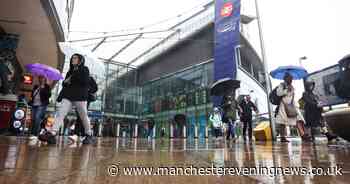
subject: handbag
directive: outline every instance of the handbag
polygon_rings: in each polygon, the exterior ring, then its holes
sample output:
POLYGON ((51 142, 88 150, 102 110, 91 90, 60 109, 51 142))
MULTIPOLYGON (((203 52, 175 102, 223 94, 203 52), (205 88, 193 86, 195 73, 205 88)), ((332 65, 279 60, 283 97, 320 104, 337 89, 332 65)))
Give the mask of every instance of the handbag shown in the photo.
POLYGON ((288 104, 284 103, 283 102, 285 109, 286 113, 288 118, 293 118, 297 117, 298 113, 297 114, 297 110, 294 104, 294 94, 291 102, 291 103, 288 104))

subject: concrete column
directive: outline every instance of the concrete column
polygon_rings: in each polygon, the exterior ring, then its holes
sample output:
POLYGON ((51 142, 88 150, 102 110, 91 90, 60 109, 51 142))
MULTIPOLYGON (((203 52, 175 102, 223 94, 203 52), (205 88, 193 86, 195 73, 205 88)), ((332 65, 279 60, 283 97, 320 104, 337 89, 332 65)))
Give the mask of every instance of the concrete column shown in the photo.
POLYGON ((207 125, 205 128, 205 138, 209 138, 209 129, 207 125))
POLYGON ((195 130, 194 134, 194 138, 197 139, 198 139, 198 127, 199 126, 195 125, 195 129, 194 132, 195 130))
POLYGON ((98 129, 98 137, 101 137, 102 135, 102 131, 103 127, 101 122, 97 125, 99 126, 98 129))
POLYGON ((117 123, 116 137, 120 137, 120 123, 117 123))
POLYGON ((183 138, 187 138, 187 134, 186 129, 187 131, 186 126, 185 124, 183 127, 183 138))
POLYGON ((174 138, 174 134, 173 136, 174 132, 174 128, 172 122, 170 125, 170 137, 171 139, 174 138))
POLYGON ((118 151, 119 147, 119 138, 117 138, 116 141, 116 148, 118 151))
POLYGON ((138 137, 138 124, 135 124, 134 135, 133 137, 136 138, 138 137))
POLYGON ((156 137, 156 125, 154 125, 153 129, 152 138, 155 139, 156 137))
POLYGON ((183 139, 183 150, 186 150, 187 146, 187 139, 183 139))

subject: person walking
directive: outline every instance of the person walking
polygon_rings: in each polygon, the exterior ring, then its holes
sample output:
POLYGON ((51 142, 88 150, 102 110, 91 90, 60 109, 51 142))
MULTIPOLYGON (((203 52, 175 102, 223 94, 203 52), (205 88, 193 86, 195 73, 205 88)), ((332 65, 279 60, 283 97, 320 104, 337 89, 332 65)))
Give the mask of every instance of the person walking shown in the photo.
POLYGON ((296 126, 297 121, 301 121, 305 122, 300 112, 296 107, 294 97, 295 99, 295 90, 292 84, 293 80, 292 74, 286 73, 284 77, 284 82, 281 83, 277 88, 276 92, 277 96, 281 97, 282 98, 280 104, 277 108, 276 122, 281 125, 280 126, 280 136, 281 142, 289 142, 286 138, 286 126, 296 126))
POLYGON ((214 113, 210 115, 209 119, 212 123, 213 133, 216 139, 216 140, 221 136, 222 132, 222 116, 219 109, 220 108, 214 107, 213 112, 214 113))
POLYGON ((34 86, 32 92, 32 99, 30 103, 29 103, 32 107, 32 127, 31 132, 32 136, 29 138, 32 139, 37 139, 41 129, 41 122, 43 121, 47 107, 49 103, 49 100, 51 96, 51 89, 47 82, 46 78, 42 76, 38 77, 39 84, 34 86))
POLYGON ((258 110, 256 106, 251 100, 251 99, 250 95, 247 95, 241 102, 239 105, 240 109, 240 119, 243 124, 243 140, 246 141, 246 133, 248 129, 248 133, 249 141, 252 141, 252 112, 255 111, 255 113, 258 113, 258 110))
POLYGON ((154 120, 155 119, 151 118, 148 120, 148 122, 147 137, 149 141, 153 138, 153 131, 155 123, 154 124, 154 120))
POLYGON ((323 109, 322 108, 322 104, 319 99, 318 95, 314 94, 315 83, 313 82, 306 81, 305 84, 305 91, 302 98, 305 104, 304 106, 305 114, 306 127, 311 136, 313 142, 315 139, 315 128, 322 127, 323 132, 326 136, 328 140, 329 141, 333 141, 332 140, 337 138, 338 137, 334 135, 329 132, 325 124, 321 123, 323 122, 322 113, 323 109))
MULTIPOLYGON (((73 135, 69 136, 69 138, 72 142, 73 143, 77 142, 79 136, 86 136, 82 120, 79 115, 79 113, 77 109, 75 111, 77 118, 74 127, 73 135)), ((88 110, 91 103, 95 101, 96 101, 96 94, 98 90, 98 86, 95 80, 92 76, 89 76, 89 84, 88 93, 87 106, 87 110, 88 110)))
POLYGON ((234 98, 235 95, 233 94, 231 95, 224 96, 222 106, 224 114, 223 115, 223 123, 224 121, 227 125, 227 134, 226 139, 229 140, 230 140, 231 136, 234 140, 235 138, 235 124, 237 111, 235 110, 239 110, 238 104, 236 100, 234 98))
POLYGON ((90 144, 94 142, 90 126, 90 121, 87 112, 87 105, 89 85, 89 70, 85 65, 84 67, 85 60, 83 56, 79 54, 73 54, 70 60, 70 67, 68 72, 63 83, 63 87, 58 98, 59 103, 61 100, 61 105, 57 113, 53 128, 38 138, 42 141, 46 141, 50 144, 55 144, 56 142, 55 137, 63 123, 65 117, 71 109, 73 104, 76 108, 79 113, 79 116, 82 120, 86 136, 84 140, 83 139, 83 144, 90 144))

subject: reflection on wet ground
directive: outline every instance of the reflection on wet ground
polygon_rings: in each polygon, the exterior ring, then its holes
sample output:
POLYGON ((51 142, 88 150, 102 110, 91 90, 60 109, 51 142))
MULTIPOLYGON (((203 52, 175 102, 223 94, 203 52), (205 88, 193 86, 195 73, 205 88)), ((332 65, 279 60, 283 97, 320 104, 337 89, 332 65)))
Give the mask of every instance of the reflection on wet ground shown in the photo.
POLYGON ((59 144, 55 146, 49 146, 29 141, 25 138, 7 137, 0 137, 0 183, 92 183, 165 183, 169 184, 176 183, 198 183, 202 184, 221 183, 312 183, 350 183, 350 162, 349 151, 350 145, 346 143, 327 144, 325 140, 319 139, 315 144, 309 143, 303 143, 298 139, 294 139, 289 143, 256 142, 252 144, 240 142, 235 143, 223 141, 205 140, 185 140, 181 139, 171 140, 159 140, 149 141, 145 139, 131 139, 99 138, 96 144, 88 146, 77 144, 70 144, 67 138, 60 138, 59 144), (203 176, 196 175, 190 176, 174 176, 170 175, 164 176, 127 176, 123 174, 116 176, 109 176, 107 168, 113 164, 118 164, 121 171, 126 167, 191 167, 209 167, 213 164, 217 167, 271 167, 320 167, 325 168, 337 166, 342 169, 343 176, 314 176, 310 175, 298 176, 294 175, 284 176, 270 176, 266 175, 242 176, 225 175, 203 176))

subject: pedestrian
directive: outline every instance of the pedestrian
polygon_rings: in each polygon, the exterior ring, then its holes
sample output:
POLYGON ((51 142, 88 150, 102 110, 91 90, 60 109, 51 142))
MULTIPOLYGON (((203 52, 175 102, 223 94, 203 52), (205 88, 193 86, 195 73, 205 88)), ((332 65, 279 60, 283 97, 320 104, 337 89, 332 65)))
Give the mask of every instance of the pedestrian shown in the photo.
POLYGON ((276 121, 280 126, 281 142, 289 142, 286 138, 286 126, 296 126, 297 121, 301 121, 305 122, 300 112, 296 107, 294 99, 295 97, 295 90, 292 84, 293 80, 292 74, 286 73, 284 77, 284 82, 281 83, 277 88, 276 92, 277 96, 282 97, 280 104, 277 108, 276 121))
POLYGON ((213 112, 210 116, 209 119, 212 123, 213 133, 216 139, 217 140, 222 134, 222 116, 219 109, 220 108, 214 107, 213 112))
POLYGON ((148 120, 148 131, 147 129, 148 133, 147 134, 148 140, 151 140, 153 137, 153 132, 154 126, 155 122, 154 124, 154 119, 152 118, 148 120))
POLYGON ((42 76, 39 76, 38 79, 39 83, 38 85, 34 85, 32 92, 32 99, 29 103, 32 107, 32 126, 30 139, 37 139, 41 129, 41 122, 43 121, 51 95, 51 89, 47 82, 46 78, 42 76))
POLYGON ((313 142, 315 139, 315 128, 323 127, 322 128, 323 132, 326 136, 329 142, 337 137, 329 132, 328 131, 327 127, 323 123, 322 112, 323 110, 321 101, 319 100, 319 96, 314 93, 313 91, 315 87, 315 83, 313 82, 306 81, 305 84, 305 92, 303 93, 303 97, 302 97, 305 104, 304 106, 305 114, 306 127, 308 131, 311 136, 313 142))
POLYGON ((258 110, 256 106, 251 100, 251 99, 250 95, 247 95, 241 102, 239 105, 240 109, 240 119, 243 124, 243 140, 246 141, 246 132, 248 129, 248 135, 249 141, 252 141, 252 112, 255 111, 255 113, 258 113, 258 110))
POLYGON ((226 139, 229 140, 230 140, 231 136, 234 140, 235 138, 235 124, 237 112, 238 109, 239 111, 239 107, 237 102, 234 97, 236 95, 232 94, 230 95, 228 95, 224 96, 222 104, 223 112, 223 122, 227 124, 227 132, 226 139))
POLYGON ((94 141, 90 127, 90 122, 87 111, 87 105, 89 85, 89 70, 85 65, 84 67, 85 60, 83 56, 79 54, 73 54, 70 60, 70 67, 68 72, 63 83, 63 87, 57 100, 62 103, 58 110, 54 124, 51 130, 47 131, 41 138, 42 141, 46 141, 50 144, 55 144, 56 142, 55 136, 57 135, 60 126, 62 126, 65 117, 71 109, 73 104, 76 108, 79 113, 79 116, 82 120, 86 136, 84 140, 83 139, 83 144, 90 144, 94 142, 94 141))
MULTIPOLYGON (((74 128, 74 132, 73 135, 69 136, 69 138, 72 142, 73 143, 77 142, 78 138, 79 137, 81 136, 86 137, 85 132, 82 120, 79 115, 79 113, 77 109, 75 111, 77 118, 74 128)), ((98 86, 95 80, 91 75, 89 78, 89 81, 88 95, 87 104, 87 110, 88 110, 91 103, 95 101, 96 101, 96 93, 98 90, 98 86)))

